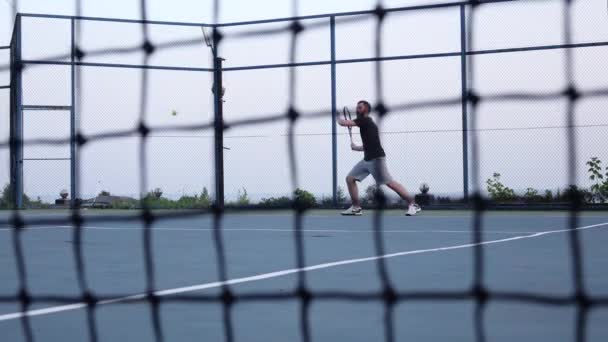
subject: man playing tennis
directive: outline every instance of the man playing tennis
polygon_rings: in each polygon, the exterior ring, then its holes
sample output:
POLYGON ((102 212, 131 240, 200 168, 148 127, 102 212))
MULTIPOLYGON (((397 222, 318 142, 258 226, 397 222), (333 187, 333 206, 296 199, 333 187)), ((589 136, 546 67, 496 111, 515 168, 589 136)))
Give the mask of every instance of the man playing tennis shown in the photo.
POLYGON ((357 103, 356 112, 357 116, 355 120, 343 119, 338 119, 338 125, 345 127, 351 127, 358 126, 360 131, 362 146, 358 146, 351 141, 351 149, 354 151, 360 151, 364 152, 364 159, 357 163, 349 173, 346 179, 348 189, 352 202, 351 207, 341 213, 344 215, 362 215, 362 209, 360 205, 357 183, 364 180, 367 176, 371 174, 375 180, 378 186, 383 184, 393 190, 403 199, 409 203, 406 213, 407 216, 414 216, 420 209, 420 208, 402 185, 393 179, 389 173, 386 164, 386 155, 383 149, 380 141, 378 128, 370 116, 371 106, 368 101, 362 100, 357 103))

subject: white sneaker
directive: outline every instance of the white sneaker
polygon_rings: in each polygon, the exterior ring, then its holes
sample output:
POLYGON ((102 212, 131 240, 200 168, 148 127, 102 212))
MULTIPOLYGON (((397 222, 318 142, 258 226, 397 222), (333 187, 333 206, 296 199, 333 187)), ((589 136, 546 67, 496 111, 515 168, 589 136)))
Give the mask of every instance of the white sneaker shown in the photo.
POLYGON ((416 205, 412 204, 408 206, 408 210, 407 210, 405 215, 408 216, 415 216, 418 211, 420 211, 419 207, 417 210, 416 205))
POLYGON ((341 215, 348 216, 361 216, 362 214, 362 209, 361 207, 357 207, 351 206, 346 210, 342 212, 341 211, 341 215))
POLYGON ((422 211, 421 207, 417 204, 413 204, 414 208, 415 206, 416 212, 418 212, 422 211))

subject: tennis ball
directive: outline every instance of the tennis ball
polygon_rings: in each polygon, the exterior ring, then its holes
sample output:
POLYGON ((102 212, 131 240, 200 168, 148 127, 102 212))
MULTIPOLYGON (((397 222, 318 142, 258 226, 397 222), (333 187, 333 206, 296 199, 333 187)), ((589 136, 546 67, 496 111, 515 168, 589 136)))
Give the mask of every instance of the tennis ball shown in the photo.
POLYGON ((171 112, 172 116, 176 116, 177 115, 177 111, 176 110, 172 110, 172 114, 171 112))

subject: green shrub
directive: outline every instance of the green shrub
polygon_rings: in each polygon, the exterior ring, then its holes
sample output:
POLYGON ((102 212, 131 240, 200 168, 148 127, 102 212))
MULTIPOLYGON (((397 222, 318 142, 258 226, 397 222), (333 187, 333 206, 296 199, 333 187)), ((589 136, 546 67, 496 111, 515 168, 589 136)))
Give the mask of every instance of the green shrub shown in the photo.
POLYGON ((301 189, 296 189, 294 193, 294 198, 295 204, 298 208, 307 209, 312 208, 316 206, 316 200, 315 196, 311 193, 305 190, 301 189))
POLYGON ((260 207, 279 208, 288 208, 290 207, 292 202, 290 198, 286 196, 282 196, 277 198, 273 197, 267 198, 262 198, 262 199, 259 204, 260 207))

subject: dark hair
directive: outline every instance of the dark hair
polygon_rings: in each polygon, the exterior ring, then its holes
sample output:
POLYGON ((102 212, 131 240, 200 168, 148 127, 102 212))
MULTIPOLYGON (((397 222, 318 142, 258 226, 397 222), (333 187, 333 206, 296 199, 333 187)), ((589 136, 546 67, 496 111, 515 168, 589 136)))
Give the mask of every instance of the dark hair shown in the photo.
POLYGON ((363 103, 367 108, 368 110, 368 114, 371 113, 372 108, 369 102, 365 100, 360 100, 357 104, 363 103))

